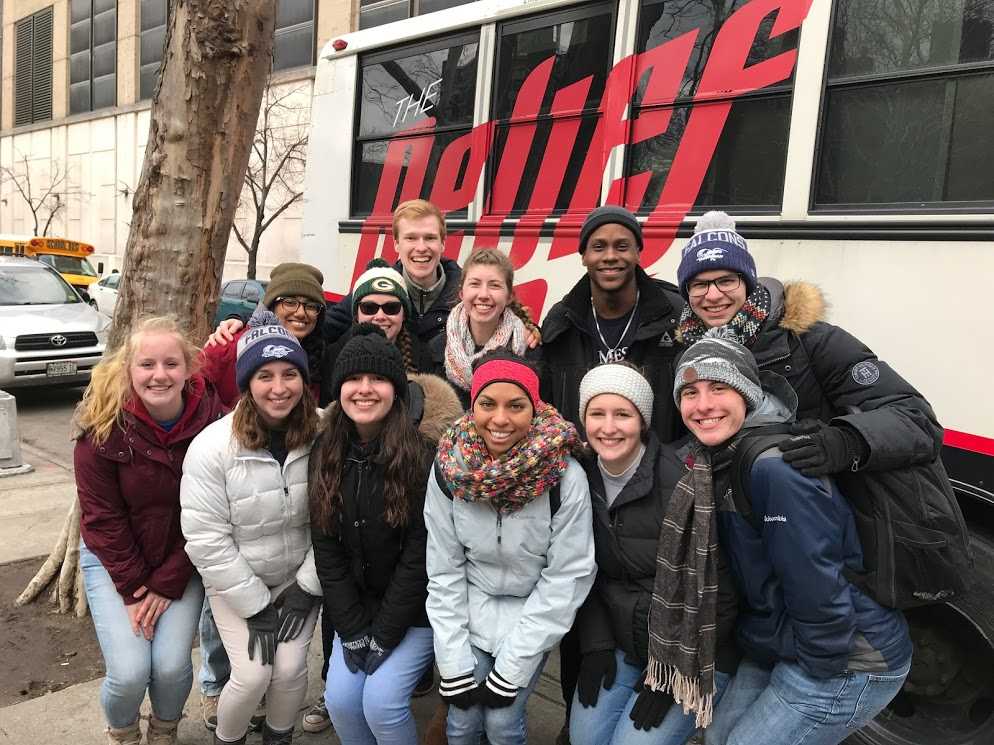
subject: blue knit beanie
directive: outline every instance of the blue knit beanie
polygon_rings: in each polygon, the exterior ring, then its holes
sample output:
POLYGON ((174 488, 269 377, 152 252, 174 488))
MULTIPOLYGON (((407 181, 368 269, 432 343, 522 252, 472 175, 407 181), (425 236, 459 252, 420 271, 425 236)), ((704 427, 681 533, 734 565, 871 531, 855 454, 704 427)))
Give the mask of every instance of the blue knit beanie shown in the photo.
POLYGON ((255 311, 249 322, 247 331, 238 339, 236 365, 236 381, 240 391, 244 392, 248 389, 250 380, 257 370, 269 362, 280 361, 291 363, 299 369, 305 381, 309 381, 309 368, 307 355, 294 335, 280 324, 275 314, 268 310, 255 311))
POLYGON ((688 297, 687 285, 694 277, 703 272, 721 269, 729 270, 742 275, 747 287, 747 294, 751 294, 757 285, 757 272, 754 260, 749 252, 746 240, 732 228, 705 230, 694 235, 684 247, 677 274, 680 291, 684 298, 688 297))

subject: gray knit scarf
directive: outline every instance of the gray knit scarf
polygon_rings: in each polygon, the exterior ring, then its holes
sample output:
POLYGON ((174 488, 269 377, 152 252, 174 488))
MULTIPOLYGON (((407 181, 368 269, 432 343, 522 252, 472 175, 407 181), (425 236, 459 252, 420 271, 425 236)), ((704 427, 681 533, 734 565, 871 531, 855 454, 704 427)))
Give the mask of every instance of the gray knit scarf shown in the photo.
POLYGON ((718 578, 718 550, 711 462, 707 449, 696 443, 686 460, 687 471, 677 484, 667 506, 657 548, 656 573, 649 615, 649 660, 645 682, 652 690, 670 692, 676 702, 683 705, 684 713, 696 712, 696 727, 708 727, 713 714, 718 578))

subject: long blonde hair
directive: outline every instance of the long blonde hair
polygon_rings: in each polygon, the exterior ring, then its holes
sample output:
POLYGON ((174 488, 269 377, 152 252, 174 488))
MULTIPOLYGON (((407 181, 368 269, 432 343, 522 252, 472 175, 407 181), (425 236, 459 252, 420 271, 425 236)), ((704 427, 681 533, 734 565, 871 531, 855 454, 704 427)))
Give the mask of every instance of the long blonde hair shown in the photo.
POLYGON ((199 366, 199 349, 186 335, 175 316, 168 315, 150 317, 140 320, 123 344, 94 367, 90 382, 76 411, 75 422, 80 433, 86 433, 96 445, 104 443, 120 419, 125 405, 134 395, 129 369, 144 336, 152 334, 170 334, 175 337, 181 348, 188 371, 195 372, 199 366))

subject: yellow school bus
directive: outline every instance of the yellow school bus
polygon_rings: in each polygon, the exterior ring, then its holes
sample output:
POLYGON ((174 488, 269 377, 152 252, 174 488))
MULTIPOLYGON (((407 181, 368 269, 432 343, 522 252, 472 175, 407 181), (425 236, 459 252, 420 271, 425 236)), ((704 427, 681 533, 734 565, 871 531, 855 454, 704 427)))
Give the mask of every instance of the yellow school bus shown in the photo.
POLYGON ((0 234, 0 255, 20 256, 39 260, 50 265, 78 290, 84 291, 100 277, 89 261, 89 256, 93 254, 95 248, 89 244, 73 240, 48 236, 10 235, 0 234))

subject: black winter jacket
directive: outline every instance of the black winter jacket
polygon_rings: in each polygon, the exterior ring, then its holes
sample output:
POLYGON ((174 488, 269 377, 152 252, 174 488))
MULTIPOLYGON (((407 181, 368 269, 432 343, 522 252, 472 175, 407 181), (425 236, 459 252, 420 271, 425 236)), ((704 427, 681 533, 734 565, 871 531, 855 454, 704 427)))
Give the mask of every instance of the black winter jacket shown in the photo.
MULTIPOLYGON (((423 515, 427 475, 436 448, 423 437, 426 479, 410 486, 407 526, 393 528, 384 520, 384 464, 378 463, 356 443, 351 443, 340 486, 344 504, 334 530, 326 533, 312 521, 312 539, 317 573, 324 593, 324 609, 343 638, 350 639, 368 630, 383 647, 396 648, 410 627, 429 626, 425 610, 427 593, 426 550, 427 535, 423 515)), ((319 458, 311 458, 309 481, 311 490, 317 488, 319 458)), ((316 443, 313 452, 319 452, 326 431, 316 443)))
MULTIPOLYGON (((583 433, 583 426, 579 413, 579 386, 584 375, 594 366, 598 344, 593 334, 590 278, 584 275, 563 300, 551 308, 542 326, 541 365, 541 396, 583 433)), ((650 278, 641 267, 636 267, 636 280, 640 295, 636 329, 628 360, 642 370, 656 394, 651 426, 662 442, 672 442, 681 432, 680 418, 672 402, 673 376, 676 358, 680 351, 676 341, 676 329, 684 303, 675 286, 670 283, 650 278)))
POLYGON ((784 285, 774 279, 762 277, 761 281, 771 294, 771 310, 751 348, 761 370, 770 370, 785 377, 799 396, 797 419, 815 418, 828 423, 834 419, 858 430, 868 448, 868 457, 859 467, 873 470, 888 470, 914 464, 930 463, 940 455, 943 433, 930 406, 920 393, 861 342, 843 329, 823 321, 826 307, 821 293, 815 286, 801 282, 784 285), (851 407, 858 409, 860 413, 850 413, 851 407))
MULTIPOLYGON (((439 296, 424 313, 419 313, 420 304, 415 291, 411 293, 411 301, 415 309, 414 317, 406 319, 413 331, 421 341, 427 344, 436 336, 444 333, 450 309, 458 302, 458 295, 461 278, 461 270, 457 262, 442 257, 440 264, 445 276, 446 281, 439 296)), ((325 341, 333 342, 339 339, 354 322, 351 293, 340 301, 326 310, 323 327, 325 341)), ((403 273, 403 264, 399 261, 393 266, 398 272, 403 273)))
MULTIPOLYGON (((649 611, 656 572, 657 544, 669 498, 686 469, 681 456, 686 456, 686 446, 681 452, 673 445, 662 445, 651 432, 640 465, 609 509, 596 455, 585 456, 581 462, 588 476, 593 510, 597 577, 593 589, 578 615, 576 625, 582 654, 603 650, 621 649, 632 664, 643 668, 648 662, 649 611)), ((739 656, 735 646, 734 634, 738 597, 729 567, 721 555, 719 571, 716 666, 724 672, 735 672, 739 656)))

